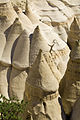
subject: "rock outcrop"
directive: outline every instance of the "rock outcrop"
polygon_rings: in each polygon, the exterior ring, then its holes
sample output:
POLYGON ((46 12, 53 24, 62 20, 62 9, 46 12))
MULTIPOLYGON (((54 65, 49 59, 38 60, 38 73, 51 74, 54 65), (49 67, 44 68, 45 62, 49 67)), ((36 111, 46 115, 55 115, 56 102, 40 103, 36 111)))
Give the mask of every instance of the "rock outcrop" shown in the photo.
MULTIPOLYGON (((59 84, 52 72, 48 64, 42 51, 40 49, 40 51, 37 58, 36 59, 30 70, 26 83, 25 94, 26 95, 29 102, 28 108, 28 112, 30 112, 33 120, 51 120, 55 119, 54 120, 58 119, 59 120, 63 120, 62 116, 61 115, 61 107, 59 101, 59 96, 58 92, 59 84), (57 113, 58 111, 58 115, 57 113)), ((27 119, 27 116, 26 117, 27 119)))
POLYGON ((26 109, 26 112, 23 119, 32 120, 65 120, 65 113, 69 116, 71 120, 78 120, 77 114, 79 117, 79 112, 78 108, 80 99, 80 1, 78 0, 40 0, 0 0, 0 94, 3 94, 6 98, 10 98, 14 97, 20 100, 25 99, 29 103, 26 109))
POLYGON ((80 73, 79 75, 80 67, 80 40, 79 40, 77 41, 76 41, 74 46, 70 54, 70 59, 68 63, 67 69, 62 81, 61 82, 60 87, 60 91, 61 95, 64 108, 64 109, 66 113, 66 114, 70 114, 70 112, 71 112, 74 105, 78 98, 79 98, 80 94, 80 89, 79 91, 80 87, 79 85, 80 73))

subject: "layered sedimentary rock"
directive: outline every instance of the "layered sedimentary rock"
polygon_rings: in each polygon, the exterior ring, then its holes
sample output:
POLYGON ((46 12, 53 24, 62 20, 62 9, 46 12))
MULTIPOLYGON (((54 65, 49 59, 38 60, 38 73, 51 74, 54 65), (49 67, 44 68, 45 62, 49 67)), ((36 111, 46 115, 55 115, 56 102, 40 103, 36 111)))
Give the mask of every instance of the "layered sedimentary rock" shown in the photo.
MULTIPOLYGON (((61 111, 61 107, 59 101, 58 102, 59 97, 58 90, 59 84, 52 72, 49 65, 48 65, 43 53, 41 49, 40 51, 37 58, 36 59, 30 70, 29 75, 26 82, 25 95, 26 95, 29 102, 28 108, 28 112, 30 112, 33 120, 51 120, 55 119, 62 120, 61 111), (55 105, 56 103, 56 107, 55 105), (58 115, 57 113, 58 111, 58 115)), ((26 119, 28 117, 26 114, 26 119)), ((29 113, 25 113, 27 114, 29 113)))
POLYGON ((3 94, 6 98, 11 97, 9 98, 15 97, 20 100, 24 99, 29 102, 25 116, 29 119, 34 120, 65 120, 65 116, 62 110, 64 106, 65 113, 69 115, 72 112, 71 120, 77 120, 75 113, 76 110, 76 115, 79 115, 78 107, 79 103, 80 95, 80 84, 79 86, 80 76, 80 38, 80 1, 78 0, 40 0, 10 0, 0 0, 0 94, 3 94), (59 96, 58 89, 61 91, 59 96), (69 58, 69 53, 70 55, 70 61, 69 58), (71 48, 71 53, 69 52, 71 48), (60 82, 60 87, 58 86, 60 82), (23 94, 25 90, 25 95, 23 94), (60 103, 62 99, 62 104, 60 103), (25 85, 26 82, 26 87, 25 85))

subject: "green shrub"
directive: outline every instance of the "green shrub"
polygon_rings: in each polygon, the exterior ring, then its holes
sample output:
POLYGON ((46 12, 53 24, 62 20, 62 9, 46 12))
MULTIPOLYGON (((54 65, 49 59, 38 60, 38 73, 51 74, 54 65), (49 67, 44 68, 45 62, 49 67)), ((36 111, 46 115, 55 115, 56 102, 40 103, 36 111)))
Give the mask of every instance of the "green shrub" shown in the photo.
POLYGON ((18 100, 11 99, 9 100, 5 98, 5 97, 1 95, 0 100, 0 120, 23 120, 22 115, 25 110, 27 103, 26 103, 22 100, 21 102, 18 100))

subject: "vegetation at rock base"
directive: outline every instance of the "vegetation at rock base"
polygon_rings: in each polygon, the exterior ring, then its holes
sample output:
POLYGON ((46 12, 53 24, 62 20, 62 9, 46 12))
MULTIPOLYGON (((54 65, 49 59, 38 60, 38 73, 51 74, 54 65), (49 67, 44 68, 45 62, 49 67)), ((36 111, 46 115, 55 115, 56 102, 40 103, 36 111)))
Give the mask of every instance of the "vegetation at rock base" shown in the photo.
POLYGON ((16 101, 13 97, 13 99, 8 99, 1 95, 0 100, 0 120, 23 120, 22 115, 25 110, 27 103, 26 101, 25 103, 23 99, 20 103, 20 101, 16 99, 16 101))

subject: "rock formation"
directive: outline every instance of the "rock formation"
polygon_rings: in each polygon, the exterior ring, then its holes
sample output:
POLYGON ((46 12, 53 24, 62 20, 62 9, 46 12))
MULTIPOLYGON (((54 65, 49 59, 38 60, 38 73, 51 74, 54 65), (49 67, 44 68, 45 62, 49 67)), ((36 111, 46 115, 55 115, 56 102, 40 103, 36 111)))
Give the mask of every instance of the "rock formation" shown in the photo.
POLYGON ((10 98, 14 97, 20 100, 24 99, 29 102, 23 119, 32 120, 67 120, 66 115, 69 116, 68 120, 79 120, 79 115, 80 93, 80 84, 79 86, 80 78, 80 0, 0 0, 0 94, 3 94, 6 98, 10 98))
POLYGON ((59 96, 58 92, 59 84, 52 72, 44 56, 44 55, 41 50, 40 51, 37 58, 36 59, 30 70, 26 83, 25 95, 26 95, 29 102, 29 106, 28 106, 29 108, 28 109, 29 111, 32 115, 33 120, 51 120, 55 119, 53 120, 59 119, 57 120, 62 120, 61 111, 61 107, 59 101, 59 96), (56 103, 56 107, 55 105, 56 103), (57 113, 58 111, 58 115, 57 113))
MULTIPOLYGON (((71 48, 72 48, 70 55, 70 59, 68 63, 66 72, 60 84, 60 91, 62 98, 62 100, 65 112, 67 113, 65 114, 70 114, 75 103, 79 97, 79 83, 80 75, 79 73, 80 65, 79 61, 80 63, 80 40, 76 38, 79 38, 79 34, 78 36, 75 35, 75 30, 73 29, 74 31, 74 35, 77 37, 74 37, 74 40, 73 38, 71 42, 72 42, 71 46, 72 44, 71 48)), ((71 26, 72 29, 73 24, 75 27, 74 22, 75 24, 75 18, 71 26)), ((77 25, 76 28, 79 28, 77 25)))

